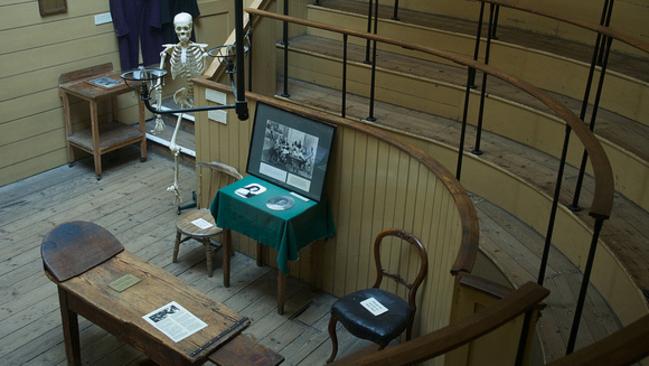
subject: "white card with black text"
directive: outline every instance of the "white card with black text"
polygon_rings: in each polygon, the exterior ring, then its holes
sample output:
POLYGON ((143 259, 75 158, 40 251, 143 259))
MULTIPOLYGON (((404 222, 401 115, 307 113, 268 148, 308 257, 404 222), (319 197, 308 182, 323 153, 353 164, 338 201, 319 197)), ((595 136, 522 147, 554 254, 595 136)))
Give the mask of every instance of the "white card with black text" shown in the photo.
POLYGON ((375 298, 372 297, 360 302, 360 304, 375 316, 377 316, 384 313, 388 311, 388 310, 385 306, 375 299, 375 298))
POLYGON ((206 220, 201 218, 194 220, 191 223, 201 229, 207 229, 213 226, 213 224, 212 224, 206 220))

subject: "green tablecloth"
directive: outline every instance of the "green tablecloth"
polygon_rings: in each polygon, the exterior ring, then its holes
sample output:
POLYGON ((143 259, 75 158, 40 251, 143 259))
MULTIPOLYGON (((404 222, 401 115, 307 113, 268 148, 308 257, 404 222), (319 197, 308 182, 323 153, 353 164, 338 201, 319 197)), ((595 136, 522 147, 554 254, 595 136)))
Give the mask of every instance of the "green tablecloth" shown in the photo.
POLYGON ((292 195, 285 189, 253 176, 246 176, 241 180, 220 189, 211 203, 210 210, 215 219, 217 226, 235 231, 245 235, 264 245, 274 248, 277 252, 277 266, 283 273, 288 273, 288 260, 298 260, 299 249, 317 240, 332 237, 335 233, 335 227, 329 206, 325 200, 319 203, 309 199, 305 201, 292 195), (266 203, 270 198, 283 195, 292 197, 294 201, 294 206, 284 211, 275 211, 267 207, 266 203), (267 188, 267 192, 248 198, 241 197, 234 192, 238 189, 252 183, 257 183, 267 188))

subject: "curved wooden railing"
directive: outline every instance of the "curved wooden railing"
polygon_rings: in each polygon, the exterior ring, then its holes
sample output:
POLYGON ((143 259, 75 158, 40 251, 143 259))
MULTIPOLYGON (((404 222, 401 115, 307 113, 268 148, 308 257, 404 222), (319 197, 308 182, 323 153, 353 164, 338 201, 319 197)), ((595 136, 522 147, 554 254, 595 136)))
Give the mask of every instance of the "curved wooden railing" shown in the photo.
POLYGON ((332 364, 335 365, 353 365, 394 366, 414 364, 442 355, 466 344, 493 330, 519 316, 531 310, 550 294, 548 290, 532 282, 528 282, 499 301, 475 314, 461 320, 461 321, 399 345, 358 357, 353 355, 332 364))
POLYGON ((612 170, 608 159, 600 143, 579 118, 561 103, 536 87, 529 83, 509 75, 493 67, 454 53, 408 43, 377 35, 365 33, 326 24, 255 9, 245 9, 249 14, 274 19, 291 23, 325 30, 354 37, 358 37, 428 54, 442 58, 464 66, 476 69, 506 82, 526 92, 540 101, 571 128, 584 146, 591 159, 595 177, 595 192, 590 210, 592 216, 602 218, 608 218, 611 212, 613 200, 614 186, 612 170))
MULTIPOLYGON (((350 120, 327 113, 269 97, 250 92, 246 94, 250 99, 278 107, 290 112, 309 118, 349 128, 377 138, 408 154, 425 166, 442 182, 454 200, 460 219, 462 231, 460 249, 450 272, 455 275, 461 273, 471 273, 478 253, 479 235, 479 227, 477 215, 475 208, 465 190, 461 185, 446 168, 421 149, 398 140, 382 129, 368 125, 351 122, 350 120)), ((194 79, 195 84, 226 93, 231 92, 230 88, 222 84, 206 79, 194 79)))
POLYGON ((510 0, 472 0, 472 1, 492 4, 536 15, 568 24, 587 30, 595 32, 624 43, 639 50, 649 54, 649 43, 624 33, 612 29, 608 27, 593 23, 576 20, 565 17, 518 4, 510 0))

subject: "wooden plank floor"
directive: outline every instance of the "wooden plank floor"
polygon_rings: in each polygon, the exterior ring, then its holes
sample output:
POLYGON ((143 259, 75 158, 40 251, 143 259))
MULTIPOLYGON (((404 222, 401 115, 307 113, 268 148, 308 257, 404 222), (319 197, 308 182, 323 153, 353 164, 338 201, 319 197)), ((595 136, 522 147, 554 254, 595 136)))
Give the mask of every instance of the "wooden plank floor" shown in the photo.
MULTIPOLYGON (((480 248, 501 267, 515 286, 536 279, 544 240, 541 235, 515 217, 481 197, 473 196, 480 219, 480 248)), ((552 360, 564 355, 582 275, 577 267, 558 251, 552 248, 545 284, 552 292, 538 328, 546 360, 552 360)), ((545 190, 552 189, 556 171, 555 159, 543 154, 537 155, 512 141, 483 131, 483 147, 486 153, 481 157, 507 169, 545 190), (534 170, 525 168, 534 165, 534 170)), ((456 122, 389 104, 377 102, 376 107, 377 124, 383 124, 421 136, 433 138, 453 146, 457 144, 459 126, 456 122)), ((621 327, 618 319, 596 289, 590 286, 576 348, 600 339, 621 327)), ((641 222, 649 223, 649 215, 632 204, 618 196, 616 200, 615 215, 605 227, 603 238, 615 239, 615 243, 624 242, 620 238, 627 234, 629 241, 643 246, 648 236, 629 224, 629 220, 624 216, 635 216, 641 222)), ((297 80, 289 79, 289 88, 292 101, 328 111, 338 111, 340 102, 340 92, 297 80)), ((367 98, 349 94, 347 113, 349 118, 360 119, 365 118, 367 111, 367 98)), ((567 179, 574 179, 576 169, 567 167, 567 179)), ((466 141, 473 141, 474 129, 469 127, 466 141)), ((641 252, 636 248, 636 255, 643 256, 649 253, 649 248, 641 252)), ((586 191, 583 202, 589 202, 592 193, 586 191)), ((592 181, 585 184, 585 191, 592 189, 592 181)), ((564 192, 564 202, 569 196, 569 192, 564 192)), ((584 217, 585 222, 593 220, 584 217)))
MULTIPOLYGON (((0 188, 0 361, 2 365, 66 365, 55 286, 43 275, 39 247, 42 237, 57 224, 73 220, 87 220, 102 225, 114 234, 127 248, 143 259, 176 275, 196 288, 253 320, 246 332, 253 335, 262 343, 285 356, 288 364, 321 365, 331 351, 326 329, 329 309, 335 298, 326 294, 314 292, 305 284, 289 280, 286 316, 277 315, 275 308, 275 273, 267 267, 256 267, 254 259, 238 253, 232 258, 232 286, 223 289, 221 269, 218 265, 211 279, 206 276, 204 252, 199 244, 186 243, 181 249, 179 263, 171 263, 171 254, 175 233, 176 216, 173 196, 164 189, 172 182, 173 162, 152 152, 147 162, 139 163, 136 150, 126 153, 127 160, 121 157, 105 162, 105 172, 101 181, 96 181, 90 161, 79 162, 72 168, 64 166, 0 188)), ((89 365, 136 365, 143 359, 142 354, 121 343, 100 328, 81 318, 80 323, 83 361, 89 365)), ((342 355, 367 346, 340 329, 339 333, 342 355)), ((182 165, 180 178, 186 200, 195 186, 194 170, 182 165)))

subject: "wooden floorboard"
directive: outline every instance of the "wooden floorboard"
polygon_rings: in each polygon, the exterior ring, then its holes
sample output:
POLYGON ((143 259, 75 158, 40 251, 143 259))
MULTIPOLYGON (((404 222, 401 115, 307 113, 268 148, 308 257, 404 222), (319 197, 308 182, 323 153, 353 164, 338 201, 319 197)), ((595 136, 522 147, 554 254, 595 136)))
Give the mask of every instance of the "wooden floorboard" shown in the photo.
MULTIPOLYGON (((173 180, 173 161, 152 153, 148 162, 140 163, 136 158, 117 162, 107 170, 101 181, 96 181, 92 167, 85 161, 70 167, 62 167, 1 188, 6 195, 0 195, 3 218, 10 218, 0 222, 2 237, 0 271, 0 357, 2 365, 65 365, 66 361, 60 324, 56 287, 43 275, 39 247, 42 237, 57 224, 72 220, 89 220, 106 227, 130 250, 143 259, 167 270, 214 299, 223 302, 254 321, 245 332, 256 337, 260 342, 285 355, 288 364, 322 364, 330 349, 326 325, 331 304, 336 300, 333 296, 313 291, 308 285, 289 279, 285 316, 276 313, 276 272, 268 267, 257 267, 254 259, 238 253, 232 259, 232 280, 229 289, 222 286, 222 268, 218 264, 212 278, 207 277, 204 253, 201 245, 190 241, 182 245, 178 263, 171 263, 171 250, 175 236, 176 215, 173 196, 164 190, 173 180), (15 207, 16 217, 12 217, 10 207, 15 207)), ((143 360, 143 355, 86 320, 80 319, 82 354, 85 365, 136 365, 143 360)), ((181 165, 181 181, 186 199, 195 185, 195 174, 192 168, 181 165)), ((356 342, 342 329, 341 348, 351 352, 356 342)), ((218 250, 214 263, 221 263, 222 252, 218 250)))

